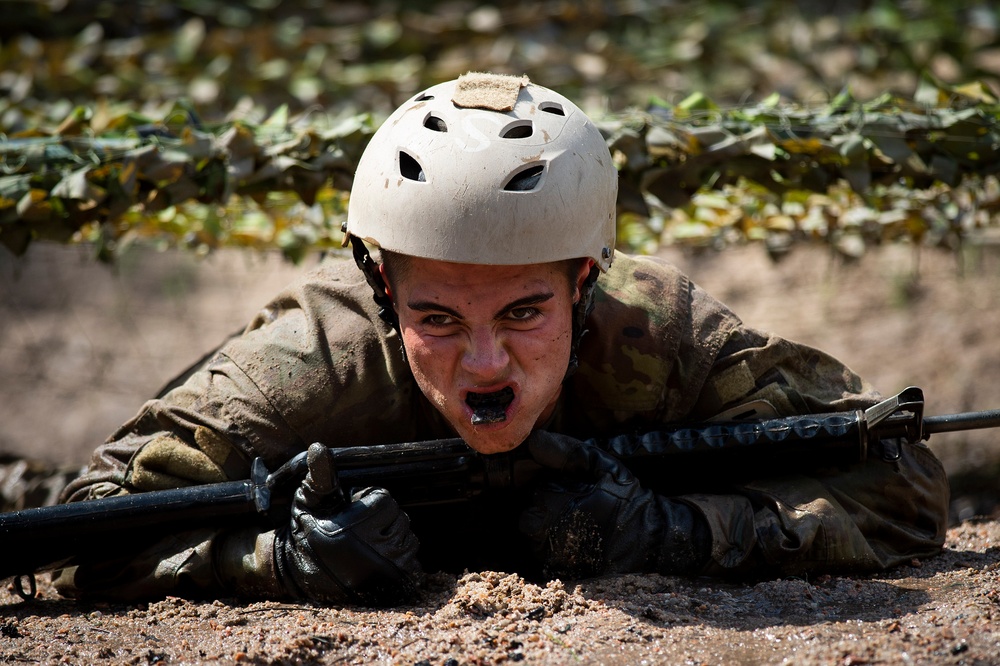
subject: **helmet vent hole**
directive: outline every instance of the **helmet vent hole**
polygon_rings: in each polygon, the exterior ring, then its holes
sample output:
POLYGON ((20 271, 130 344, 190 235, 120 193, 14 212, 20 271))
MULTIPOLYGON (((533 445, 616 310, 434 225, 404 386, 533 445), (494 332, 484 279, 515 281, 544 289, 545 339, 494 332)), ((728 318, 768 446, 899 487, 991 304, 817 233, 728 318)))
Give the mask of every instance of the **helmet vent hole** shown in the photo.
POLYGON ((426 182, 426 177, 423 169, 417 160, 405 152, 400 151, 399 156, 399 170, 401 175, 405 178, 409 180, 421 182, 426 182))
POLYGON ((423 93, 417 97, 414 101, 417 102, 422 102, 429 101, 434 99, 434 95, 430 95, 423 93))
POLYGON ((503 129, 501 133, 501 138, 508 139, 518 139, 531 137, 533 133, 533 127, 531 121, 515 121, 503 129))
POLYGON ((433 131, 442 132, 448 132, 447 124, 441 117, 430 115, 424 120, 424 127, 433 131))
POLYGON ((565 116, 565 112, 561 104, 549 101, 550 102, 544 102, 539 105, 540 110, 554 115, 565 116))
POLYGON ((544 165, 534 165, 515 174, 506 184, 503 189, 507 191, 524 192, 536 189, 544 172, 544 165))

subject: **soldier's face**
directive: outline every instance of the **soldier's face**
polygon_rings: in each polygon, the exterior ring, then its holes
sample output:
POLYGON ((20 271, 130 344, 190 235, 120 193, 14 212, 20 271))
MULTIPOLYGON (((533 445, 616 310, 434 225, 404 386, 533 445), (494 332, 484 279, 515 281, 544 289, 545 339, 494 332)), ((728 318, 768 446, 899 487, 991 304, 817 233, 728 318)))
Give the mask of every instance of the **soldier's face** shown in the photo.
POLYGON ((579 299, 580 288, 590 269, 586 261, 518 266, 489 266, 457 264, 407 257, 406 266, 390 283, 390 292, 398 317, 410 367, 423 393, 470 446, 483 454, 509 451, 519 445, 535 427, 552 415, 569 362, 573 304, 579 299))

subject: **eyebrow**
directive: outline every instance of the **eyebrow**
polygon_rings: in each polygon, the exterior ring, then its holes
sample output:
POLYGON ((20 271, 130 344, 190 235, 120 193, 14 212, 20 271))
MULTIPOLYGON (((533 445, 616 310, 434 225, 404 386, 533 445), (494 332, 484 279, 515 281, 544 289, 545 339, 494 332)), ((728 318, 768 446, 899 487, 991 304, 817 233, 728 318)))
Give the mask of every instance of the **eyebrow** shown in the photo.
MULTIPOLYGON (((540 304, 549 300, 554 297, 554 293, 550 292, 543 292, 522 297, 511 302, 499 309, 494 315, 494 319, 498 319, 512 310, 516 309, 540 304)), ((458 319, 463 319, 462 315, 452 308, 430 301, 414 301, 407 303, 407 307, 413 310, 421 312, 438 312, 447 314, 458 319)))

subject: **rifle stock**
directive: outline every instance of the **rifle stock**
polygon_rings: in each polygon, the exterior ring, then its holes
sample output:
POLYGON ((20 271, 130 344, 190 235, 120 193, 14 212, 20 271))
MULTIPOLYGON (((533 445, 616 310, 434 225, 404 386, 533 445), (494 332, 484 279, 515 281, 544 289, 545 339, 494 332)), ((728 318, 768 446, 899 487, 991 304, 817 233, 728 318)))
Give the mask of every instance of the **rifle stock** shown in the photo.
MULTIPOLYGON (((597 443, 624 461, 643 483, 650 483, 676 494, 671 480, 756 474, 783 461, 798 470, 864 461, 875 449, 888 461, 899 455, 897 437, 919 442, 935 432, 1000 427, 1000 410, 923 418, 923 391, 914 386, 866 410, 751 420, 739 420, 679 426, 648 433, 625 434, 597 443)), ((0 579, 57 568, 84 554, 101 552, 127 530, 130 540, 152 539, 169 532, 212 526, 230 526, 247 521, 273 522, 283 512, 307 468, 303 452, 269 474, 261 460, 254 461, 251 479, 98 499, 0 514, 0 546, 5 554, 0 565, 0 579)), ((529 485, 542 469, 521 451, 488 456, 476 453, 460 439, 441 440, 332 449, 343 487, 382 486, 405 508, 431 504, 470 501, 484 493, 529 485)))

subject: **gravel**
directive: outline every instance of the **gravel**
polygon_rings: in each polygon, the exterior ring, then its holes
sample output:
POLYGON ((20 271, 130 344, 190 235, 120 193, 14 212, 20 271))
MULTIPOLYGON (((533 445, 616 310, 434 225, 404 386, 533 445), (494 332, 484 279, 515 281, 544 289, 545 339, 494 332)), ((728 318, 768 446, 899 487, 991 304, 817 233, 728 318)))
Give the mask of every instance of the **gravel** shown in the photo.
POLYGON ((570 583, 557 580, 539 586, 516 575, 489 571, 432 576, 421 604, 397 609, 339 608, 271 602, 244 604, 234 598, 201 602, 172 597, 143 604, 80 603, 59 598, 47 579, 39 579, 36 599, 21 601, 10 584, 0 591, 0 663, 77 664, 402 664, 446 666, 519 662, 534 664, 920 664, 1000 664, 1000 629, 993 620, 1000 611, 1000 522, 985 519, 966 522, 949 530, 944 554, 873 576, 822 576, 813 580, 788 579, 739 584, 704 578, 690 579, 652 575, 626 575, 570 583))

